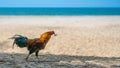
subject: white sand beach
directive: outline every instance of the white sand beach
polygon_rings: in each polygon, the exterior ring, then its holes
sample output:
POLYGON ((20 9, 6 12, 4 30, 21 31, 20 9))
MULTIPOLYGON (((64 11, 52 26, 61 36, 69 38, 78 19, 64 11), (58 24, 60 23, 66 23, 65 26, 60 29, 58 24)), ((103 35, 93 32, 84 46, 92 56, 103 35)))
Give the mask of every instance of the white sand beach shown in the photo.
POLYGON ((119 68, 120 66, 120 16, 0 16, 0 68, 111 68, 119 68), (12 49, 13 40, 7 38, 9 38, 13 36, 13 35, 18 34, 25 36, 29 38, 39 38, 41 34, 45 32, 50 30, 54 30, 56 32, 57 36, 53 36, 48 43, 45 49, 40 51, 39 55, 40 59, 40 62, 36 62, 34 53, 31 57, 30 56, 29 62, 23 62, 23 59, 27 56, 28 52, 26 48, 20 48, 16 46, 12 49))

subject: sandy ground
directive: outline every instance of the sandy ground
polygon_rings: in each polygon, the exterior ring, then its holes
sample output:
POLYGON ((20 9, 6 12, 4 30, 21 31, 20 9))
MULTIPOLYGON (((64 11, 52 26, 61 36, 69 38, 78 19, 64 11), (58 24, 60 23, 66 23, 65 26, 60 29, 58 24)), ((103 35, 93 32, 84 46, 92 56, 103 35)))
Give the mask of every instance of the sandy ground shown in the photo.
POLYGON ((120 68, 120 16, 0 16, 0 68, 120 68), (26 36, 30 38, 36 38, 40 37, 41 34, 50 30, 54 30, 58 35, 55 37, 54 35, 51 39, 44 50, 41 50, 39 54, 40 60, 39 62, 36 62, 35 56, 34 54, 30 57, 29 62, 24 62, 23 59, 27 56, 28 52, 26 48, 18 48, 16 45, 14 49, 12 49, 12 46, 13 40, 7 39, 9 38, 16 34, 20 34, 26 36))

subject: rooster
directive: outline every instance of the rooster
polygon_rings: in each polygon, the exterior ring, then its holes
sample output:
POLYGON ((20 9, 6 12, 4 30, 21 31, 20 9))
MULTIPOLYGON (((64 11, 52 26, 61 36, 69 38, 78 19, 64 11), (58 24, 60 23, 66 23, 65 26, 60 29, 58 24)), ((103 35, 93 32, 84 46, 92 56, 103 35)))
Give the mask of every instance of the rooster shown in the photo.
POLYGON ((13 46, 14 49, 14 44, 15 44, 19 47, 21 48, 26 47, 27 47, 27 48, 29 52, 29 53, 25 59, 25 61, 28 61, 29 56, 33 53, 35 52, 36 58, 38 60, 39 60, 38 56, 39 50, 40 50, 44 49, 46 45, 50 39, 53 34, 56 36, 55 32, 53 31, 49 31, 44 33, 39 37, 41 38, 28 39, 27 37, 20 35, 15 35, 9 39, 14 39, 13 46))

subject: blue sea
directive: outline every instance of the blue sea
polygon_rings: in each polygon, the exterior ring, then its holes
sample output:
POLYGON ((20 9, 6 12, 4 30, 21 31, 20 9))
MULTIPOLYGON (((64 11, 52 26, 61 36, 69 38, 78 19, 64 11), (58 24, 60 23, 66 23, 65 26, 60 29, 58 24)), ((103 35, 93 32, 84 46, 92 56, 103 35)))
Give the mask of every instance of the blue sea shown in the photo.
POLYGON ((120 15, 120 8, 22 8, 18 7, 20 8, 0 8, 0 15, 62 15, 67 16, 72 15, 72 16, 87 15, 120 15))

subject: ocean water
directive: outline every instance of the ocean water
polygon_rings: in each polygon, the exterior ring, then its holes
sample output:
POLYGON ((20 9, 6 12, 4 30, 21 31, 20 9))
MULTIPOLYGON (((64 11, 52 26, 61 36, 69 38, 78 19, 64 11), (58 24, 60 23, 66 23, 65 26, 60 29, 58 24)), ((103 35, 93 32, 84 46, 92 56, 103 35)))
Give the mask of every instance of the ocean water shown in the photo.
POLYGON ((120 15, 120 8, 0 8, 0 15, 73 15, 77 16, 82 15, 120 15))

